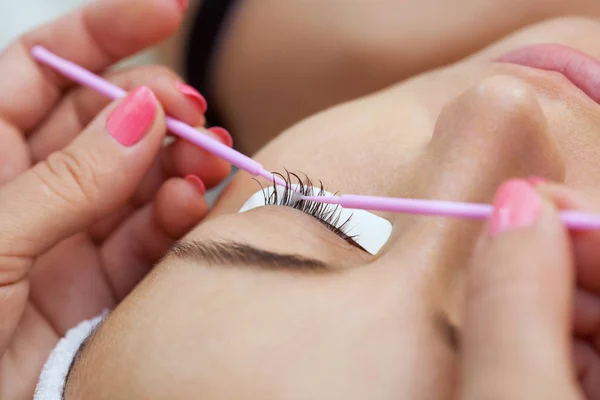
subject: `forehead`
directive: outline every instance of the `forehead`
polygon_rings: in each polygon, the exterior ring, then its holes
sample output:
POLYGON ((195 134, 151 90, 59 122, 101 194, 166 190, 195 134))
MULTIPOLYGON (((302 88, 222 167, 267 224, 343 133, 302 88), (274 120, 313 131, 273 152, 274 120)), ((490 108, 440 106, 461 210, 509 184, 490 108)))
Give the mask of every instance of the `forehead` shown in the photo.
POLYGON ((236 269, 201 268, 188 263, 161 265, 107 320, 87 359, 82 382, 96 390, 109 390, 134 396, 132 392, 165 393, 168 397, 204 395, 212 399, 239 398, 241 392, 249 399, 264 398, 276 391, 284 398, 292 398, 306 389, 307 382, 322 382, 310 386, 325 398, 365 399, 355 393, 372 394, 384 389, 388 393, 409 393, 418 388, 420 393, 449 389, 442 378, 435 387, 420 387, 425 381, 449 367, 452 358, 431 321, 426 302, 414 300, 420 298, 418 283, 409 284, 408 275, 394 283, 387 277, 356 269, 349 273, 293 276, 236 269), (414 360, 418 360, 423 369, 412 368, 414 360), (333 381, 345 383, 340 386, 329 384, 333 381), (230 391, 234 387, 238 396, 230 391), (365 371, 365 361, 370 368, 365 371))

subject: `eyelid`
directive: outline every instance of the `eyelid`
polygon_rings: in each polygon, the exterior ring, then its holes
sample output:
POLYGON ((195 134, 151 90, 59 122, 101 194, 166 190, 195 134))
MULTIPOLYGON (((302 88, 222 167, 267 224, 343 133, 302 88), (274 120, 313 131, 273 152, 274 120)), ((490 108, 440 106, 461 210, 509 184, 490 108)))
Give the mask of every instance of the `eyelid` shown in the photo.
MULTIPOLYGON (((335 205, 327 205, 329 211, 339 213, 338 224, 337 228, 348 221, 344 229, 344 233, 352 237, 355 242, 366 251, 374 255, 378 253, 390 237, 392 229, 392 224, 387 220, 374 214, 364 210, 351 210, 335 205)), ((267 205, 266 201, 271 195, 275 189, 272 186, 253 194, 245 203, 239 211, 241 213, 259 207, 267 205)), ((320 189, 312 187, 313 193, 318 193, 320 189)), ((277 190, 283 192, 285 188, 277 186, 277 190)), ((323 195, 333 195, 332 193, 322 192, 323 195)), ((294 190, 300 185, 291 185, 294 190)))

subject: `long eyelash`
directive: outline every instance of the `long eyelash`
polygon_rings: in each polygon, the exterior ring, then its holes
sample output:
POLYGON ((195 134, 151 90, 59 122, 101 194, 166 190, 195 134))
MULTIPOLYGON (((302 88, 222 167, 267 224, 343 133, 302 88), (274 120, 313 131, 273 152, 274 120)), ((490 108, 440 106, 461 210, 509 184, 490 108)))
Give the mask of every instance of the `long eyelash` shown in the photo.
POLYGON ((261 184, 261 187, 266 205, 281 205, 290 207, 304 212, 314 217, 326 227, 333 232, 351 244, 360 247, 355 241, 358 235, 349 235, 348 230, 348 226, 352 216, 348 217, 342 224, 339 224, 340 220, 339 206, 333 207, 327 204, 302 200, 298 201, 294 199, 293 192, 291 185, 297 182, 298 188, 295 190, 302 195, 311 196, 322 196, 326 195, 326 191, 321 180, 316 187, 311 180, 304 174, 302 179, 298 174, 292 173, 286 170, 286 174, 274 173, 286 182, 286 186, 281 194, 277 191, 277 185, 273 182, 273 190, 270 195, 261 184))

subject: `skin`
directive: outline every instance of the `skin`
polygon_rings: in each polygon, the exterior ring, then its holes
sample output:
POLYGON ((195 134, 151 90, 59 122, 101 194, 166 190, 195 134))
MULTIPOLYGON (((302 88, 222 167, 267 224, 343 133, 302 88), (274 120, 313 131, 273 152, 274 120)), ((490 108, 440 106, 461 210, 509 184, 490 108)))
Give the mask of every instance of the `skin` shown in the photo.
POLYGON ((328 107, 372 93, 420 73, 453 63, 526 26, 552 18, 574 15, 600 17, 600 4, 595 0, 468 0, 454 1, 382 0, 367 2, 360 0, 286 1, 244 0, 237 4, 217 50, 212 68, 214 102, 228 128, 236 134, 236 145, 246 153, 254 153, 270 138, 300 120, 328 107))
MULTIPOLYGON (((488 302, 499 296, 492 285, 487 295, 474 294, 466 279, 481 223, 395 214, 380 214, 392 222, 395 230, 385 248, 374 258, 337 238, 313 219, 292 209, 265 207, 242 214, 236 212, 258 185, 242 173, 226 189, 214 211, 185 238, 189 241, 232 239, 279 253, 310 257, 333 265, 330 270, 317 272, 272 270, 224 264, 215 265, 167 256, 109 317, 82 355, 66 398, 120 398, 293 399, 449 399, 459 391, 459 357, 438 323, 440 319, 455 327, 461 339, 471 346, 466 358, 482 354, 497 325, 488 325, 496 314, 504 326, 543 327, 524 342, 558 343, 549 352, 539 347, 524 360, 540 360, 534 368, 515 355, 507 366, 521 372, 547 371, 548 364, 559 369, 534 382, 544 382, 520 398, 574 398, 566 332, 557 327, 568 324, 572 276, 567 247, 560 229, 539 227, 539 232, 553 232, 548 242, 536 241, 540 268, 534 273, 535 290, 506 290, 502 301, 513 304, 512 312, 497 313, 483 307, 478 310, 489 318, 466 324, 474 307, 465 307, 465 296, 488 302), (530 302, 543 305, 550 298, 553 306, 542 307, 532 314, 520 310, 530 302), (535 297, 545 287, 554 294, 541 301, 535 297), (560 382, 567 391, 556 390, 552 383, 560 382), (556 331, 545 341, 549 325, 556 331)), ((586 194, 600 181, 600 121, 598 105, 558 74, 491 62, 506 52, 530 43, 547 42, 565 44, 600 58, 600 22, 574 18, 549 21, 516 33, 457 64, 420 76, 377 93, 313 116, 281 134, 255 156, 264 166, 302 172, 325 183, 329 191, 481 202, 490 202, 497 186, 508 178, 535 175, 566 184, 586 194)), ((582 285, 575 300, 582 296, 588 302, 575 308, 582 313, 573 326, 577 373, 588 398, 598 398, 597 332, 599 303, 594 288, 582 285)), ((479 260, 479 265, 494 265, 491 282, 510 280, 496 261, 515 248, 514 257, 528 253, 517 236, 479 260)), ((497 389, 496 398, 503 398, 502 380, 493 381, 495 362, 469 364, 472 372, 487 364, 487 393, 461 383, 461 397, 473 399, 497 389)), ((501 351, 513 350, 514 339, 501 341, 501 351)), ((514 265, 530 265, 526 257, 514 265)), ((527 375, 514 373, 517 382, 527 375)), ((520 344, 519 353, 532 346, 520 344)))
POLYGON ((177 90, 176 83, 183 80, 174 73, 162 67, 145 67, 127 70, 106 71, 113 63, 162 40, 178 29, 184 10, 173 0, 104 0, 94 2, 62 18, 21 37, 0 53, 0 183, 4 224, 0 240, 0 399, 31 399, 43 364, 58 341, 76 323, 117 304, 150 269, 172 242, 186 233, 206 215, 208 206, 196 186, 182 177, 194 173, 211 188, 229 174, 229 166, 225 162, 181 140, 163 148, 165 133, 164 111, 194 126, 204 126, 204 115, 195 102, 177 90), (127 90, 144 85, 149 87, 163 106, 157 105, 156 118, 146 138, 128 152, 119 148, 105 130, 107 115, 117 104, 90 90, 84 89, 34 62, 28 52, 38 44, 103 76, 127 90))

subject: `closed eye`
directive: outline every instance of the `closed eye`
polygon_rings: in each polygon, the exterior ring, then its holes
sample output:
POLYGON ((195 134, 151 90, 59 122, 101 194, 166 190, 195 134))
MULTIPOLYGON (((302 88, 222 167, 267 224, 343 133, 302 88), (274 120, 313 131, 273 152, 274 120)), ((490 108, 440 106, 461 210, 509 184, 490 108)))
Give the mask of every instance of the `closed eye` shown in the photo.
POLYGON ((392 226, 390 222, 372 213, 362 210, 349 210, 337 205, 325 204, 312 201, 296 200, 293 192, 309 196, 331 196, 335 195, 324 190, 322 183, 317 187, 313 186, 311 181, 307 177, 303 182, 297 175, 288 173, 287 177, 280 175, 287 183, 286 187, 274 185, 264 188, 252 195, 239 211, 244 212, 258 207, 274 205, 290 207, 301 211, 315 218, 331 231, 350 244, 359 248, 371 254, 376 254, 387 241, 391 234, 392 226), (294 179, 299 183, 290 183, 294 179))

